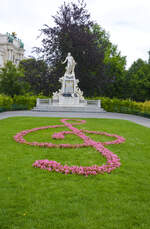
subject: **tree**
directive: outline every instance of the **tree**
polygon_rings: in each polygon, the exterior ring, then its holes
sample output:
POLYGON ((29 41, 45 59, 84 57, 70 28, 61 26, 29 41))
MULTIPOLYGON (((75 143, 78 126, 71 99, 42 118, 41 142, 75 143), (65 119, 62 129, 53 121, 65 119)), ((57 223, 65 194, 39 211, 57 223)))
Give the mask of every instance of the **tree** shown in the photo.
POLYGON ((42 47, 34 49, 36 52, 43 55, 48 64, 52 67, 51 75, 51 79, 53 79, 55 85, 57 85, 58 80, 64 73, 64 68, 61 63, 61 62, 66 56, 69 51, 75 59, 77 63, 76 70, 76 77, 80 79, 79 87, 83 90, 85 95, 89 96, 100 95, 104 95, 106 89, 108 85, 112 80, 112 74, 114 77, 114 72, 108 76, 108 72, 106 69, 109 62, 105 63, 105 55, 109 48, 110 49, 112 45, 109 40, 109 35, 99 26, 95 23, 91 21, 90 16, 86 9, 86 5, 83 1, 79 1, 78 4, 72 2, 67 4, 65 3, 62 5, 57 13, 53 18, 56 26, 52 27, 46 25, 41 29, 41 33, 44 35, 44 39, 42 41, 42 47))
POLYGON ((148 60, 148 62, 141 60, 143 59, 139 59, 133 63, 129 69, 126 77, 128 89, 127 96, 134 100, 139 101, 141 101, 150 100, 150 65, 148 60))
POLYGON ((24 76, 24 80, 30 84, 30 92, 34 93, 36 95, 40 94, 46 95, 48 96, 52 94, 52 90, 53 90, 52 84, 50 76, 50 71, 48 66, 46 62, 42 60, 37 60, 34 58, 29 58, 31 59, 26 59, 21 61, 20 64, 20 68, 22 68, 24 72, 25 78, 24 76))
POLYGON ((104 95, 110 97, 126 98, 126 92, 125 87, 126 83, 126 72, 125 68, 126 64, 126 57, 120 55, 122 54, 117 50, 117 46, 110 43, 111 44, 107 47, 107 51, 105 52, 104 67, 104 71, 105 71, 104 75, 108 77, 109 80, 104 92, 104 95))
POLYGON ((29 85, 23 81, 24 75, 23 71, 15 66, 11 61, 8 61, 2 69, 1 67, 0 74, 0 93, 3 93, 12 97, 15 95, 23 94, 28 91, 29 85))
POLYGON ((150 66, 150 49, 148 52, 149 57, 148 58, 148 63, 150 66))

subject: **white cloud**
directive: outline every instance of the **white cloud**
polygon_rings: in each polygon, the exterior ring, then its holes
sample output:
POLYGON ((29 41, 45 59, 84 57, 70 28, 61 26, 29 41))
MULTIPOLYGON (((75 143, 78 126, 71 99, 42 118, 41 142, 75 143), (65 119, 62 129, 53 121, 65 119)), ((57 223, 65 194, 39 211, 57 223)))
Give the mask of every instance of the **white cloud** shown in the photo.
MULTIPOLYGON (((146 60, 148 57, 147 53, 150 49, 150 29, 149 25, 150 17, 150 0, 128 0, 124 1, 116 0, 104 0, 106 1, 98 0, 86 0, 88 10, 91 14, 91 18, 99 24, 110 34, 110 38, 113 43, 117 44, 119 49, 123 55, 127 56, 128 67, 135 59, 141 58, 146 60)), ((39 34, 39 29, 42 29, 43 24, 54 25, 51 16, 56 14, 56 12, 60 6, 65 1, 61 0, 54 1, 54 0, 6 0, 1 4, 0 11, 0 33, 3 33, 15 31, 25 44, 26 55, 30 55, 32 47, 40 45, 40 40, 35 40, 39 34)), ((78 0, 73 0, 76 2, 78 0)))
POLYGON ((110 38, 113 43, 117 44, 119 49, 123 55, 127 56, 127 60, 128 66, 134 61, 139 58, 143 58, 143 59, 147 60, 148 56, 147 52, 150 50, 150 43, 149 45, 150 37, 150 30, 149 26, 150 16, 149 11, 150 13, 150 0, 136 0, 128 1, 130 0, 122 1, 116 0, 110 1, 112 0, 106 0, 102 2, 98 0, 94 0, 93 5, 90 0, 88 1, 89 5, 88 8, 91 13, 92 17, 106 29, 110 34, 110 38), (95 7, 99 4, 99 7, 95 7))

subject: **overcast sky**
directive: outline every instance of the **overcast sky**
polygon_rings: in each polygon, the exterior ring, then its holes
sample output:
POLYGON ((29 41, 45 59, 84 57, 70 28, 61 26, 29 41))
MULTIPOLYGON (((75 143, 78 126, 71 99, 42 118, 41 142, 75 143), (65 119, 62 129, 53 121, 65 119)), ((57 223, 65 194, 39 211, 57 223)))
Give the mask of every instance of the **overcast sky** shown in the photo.
MULTIPOLYGON (((87 4, 87 8, 91 15, 91 19, 96 22, 104 28, 110 35, 110 39, 112 43, 117 45, 123 56, 127 56, 127 66, 129 67, 133 62, 139 58, 141 58, 144 60, 148 60, 148 52, 150 49, 150 0, 84 0, 87 4)), ((36 38, 40 34, 39 30, 42 28, 43 24, 47 24, 50 26, 54 26, 53 20, 51 16, 55 15, 57 10, 64 1, 62 0, 0 0, 0 33, 12 32, 16 32, 18 37, 24 42, 26 51, 25 54, 26 56, 31 55, 32 47, 36 46, 40 46, 40 40, 36 38)), ((65 2, 69 2, 72 0, 68 0, 65 2)), ((77 2, 77 0, 73 0, 71 1, 77 2)))

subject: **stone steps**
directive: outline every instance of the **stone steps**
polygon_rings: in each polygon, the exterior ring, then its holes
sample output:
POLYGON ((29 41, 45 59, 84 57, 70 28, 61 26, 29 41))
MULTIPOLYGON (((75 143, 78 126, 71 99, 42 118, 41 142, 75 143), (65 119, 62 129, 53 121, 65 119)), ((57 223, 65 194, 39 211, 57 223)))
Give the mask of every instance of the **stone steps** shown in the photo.
POLYGON ((104 113, 105 111, 104 109, 96 106, 89 105, 81 107, 75 106, 69 107, 71 106, 66 107, 68 106, 61 106, 45 105, 40 105, 35 107, 34 106, 33 111, 38 111, 53 112, 73 112, 88 113, 104 113))

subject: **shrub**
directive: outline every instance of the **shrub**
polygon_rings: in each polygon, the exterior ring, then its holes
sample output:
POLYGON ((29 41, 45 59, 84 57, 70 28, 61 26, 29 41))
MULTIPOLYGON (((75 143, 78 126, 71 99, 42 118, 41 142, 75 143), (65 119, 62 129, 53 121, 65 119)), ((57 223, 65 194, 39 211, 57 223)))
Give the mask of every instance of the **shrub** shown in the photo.
POLYGON ((35 106, 36 102, 36 98, 35 96, 23 95, 14 96, 14 98, 12 98, 9 96, 4 95, 0 95, 0 112, 6 111, 9 110, 29 110, 33 108, 35 106))
POLYGON ((133 101, 130 99, 123 100, 116 98, 111 99, 107 97, 94 97, 96 98, 86 98, 92 100, 93 99, 93 100, 97 99, 101 100, 101 105, 104 110, 108 112, 113 112, 122 113, 133 114, 142 116, 150 118, 150 101, 140 102, 133 101))
POLYGON ((9 96, 4 95, 0 94, 0 112, 8 110, 10 110, 13 103, 13 101, 11 97, 9 96))
POLYGON ((18 95, 20 96, 14 96, 13 101, 13 105, 12 109, 15 110, 29 110, 33 108, 35 106, 36 102, 36 96, 22 95, 18 95))
MULTIPOLYGON (((139 115, 150 118, 150 101, 140 102, 133 101, 129 99, 123 100, 116 98, 111 99, 107 97, 97 97, 93 98, 86 98, 89 99, 95 99, 93 100, 100 99, 101 101, 101 105, 104 110, 108 112, 112 112, 123 113, 139 115)), ((33 108, 35 106, 37 97, 32 95, 27 94, 25 95, 17 95, 12 99, 11 97, 4 95, 0 95, 0 112, 8 110, 29 110, 33 108)), ((42 95, 39 95, 38 98, 48 98, 42 95)))
POLYGON ((146 102, 142 103, 142 111, 145 113, 150 113, 150 101, 144 101, 146 102))
POLYGON ((23 94, 28 91, 29 87, 29 84, 26 82, 24 82, 24 74, 22 70, 17 67, 10 61, 8 61, 2 69, 1 67, 0 74, 0 92, 5 94, 6 95, 11 96, 13 99, 14 95, 18 95, 23 94))
POLYGON ((100 99, 101 101, 102 108, 107 111, 110 112, 126 113, 131 114, 142 115, 140 116, 150 117, 150 101, 145 101, 144 103, 140 102, 133 101, 129 99, 127 100, 122 100, 115 98, 112 99, 103 97, 98 97, 95 99, 100 99))

